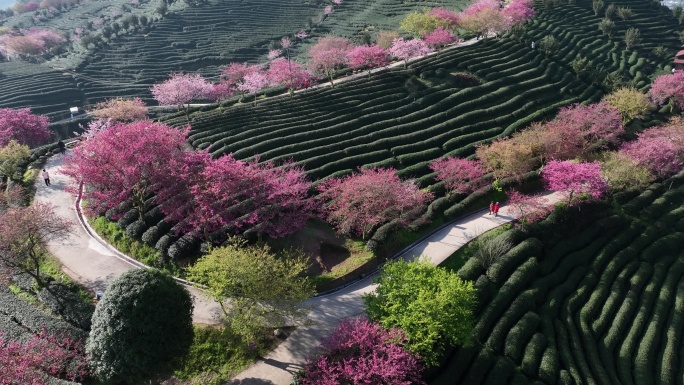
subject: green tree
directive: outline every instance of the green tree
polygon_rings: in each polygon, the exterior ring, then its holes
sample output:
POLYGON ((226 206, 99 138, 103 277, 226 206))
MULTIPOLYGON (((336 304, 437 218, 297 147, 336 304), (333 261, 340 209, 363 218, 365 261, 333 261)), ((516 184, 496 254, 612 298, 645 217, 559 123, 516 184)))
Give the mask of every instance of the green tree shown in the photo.
POLYGON ((603 0, 593 0, 592 3, 592 8, 596 16, 597 14, 597 17, 599 13, 605 4, 603 0))
POLYGON ((126 272, 110 283, 102 299, 98 304, 92 317, 92 327, 86 347, 91 368, 96 376, 102 380, 117 383, 139 384, 155 378, 161 373, 175 366, 180 358, 186 355, 193 340, 192 314, 193 304, 188 290, 160 271, 152 269, 137 269, 126 272))
POLYGON ((615 22, 612 20, 608 18, 604 18, 599 22, 598 26, 599 30, 601 30, 603 34, 604 35, 608 35, 606 36, 611 37, 613 32, 615 28, 615 22))
POLYGON ((0 148, 0 175, 5 177, 10 180, 18 170, 21 165, 26 163, 30 156, 30 151, 28 146, 19 144, 16 140, 12 140, 5 146, 0 148))
POLYGON ((647 95, 633 88, 629 88, 623 87, 604 97, 604 100, 610 105, 616 108, 622 114, 623 120, 623 124, 628 122, 636 118, 640 118, 652 110, 653 106, 647 95))
POLYGON ((428 367, 437 365, 441 356, 450 345, 467 343, 471 335, 474 321, 473 311, 476 301, 474 289, 472 282, 463 281, 457 275, 442 268, 433 266, 428 260, 421 260, 410 262, 401 261, 389 263, 382 268, 376 281, 378 285, 375 292, 364 297, 369 318, 379 323, 386 328, 397 327, 406 331, 408 340, 404 345, 408 350, 420 356, 428 367))
POLYGON ((605 18, 612 19, 616 11, 616 7, 614 3, 612 3, 608 5, 605 10, 605 18))
POLYGON ((400 29, 417 37, 420 37, 435 30, 440 25, 444 27, 444 23, 440 21, 437 17, 424 13, 413 12, 407 15, 400 23, 400 29))
POLYGON ((188 277, 193 281, 207 286, 206 292, 220 304, 230 327, 248 339, 253 339, 263 327, 286 325, 305 318, 309 310, 300 303, 316 293, 314 287, 308 278, 301 276, 308 266, 304 257, 294 253, 288 253, 280 258, 273 254, 267 245, 246 245, 246 241, 237 239, 223 247, 217 248, 198 260, 196 264, 188 269, 188 277))
POLYGON ((619 7, 615 10, 617 15, 621 20, 626 21, 626 20, 634 15, 634 13, 631 8, 627 7, 619 7))
POLYGON ((636 28, 629 28, 625 33, 625 38, 624 38, 626 45, 626 50, 630 50, 641 42, 640 30, 636 28))
POLYGON ((584 78, 590 74, 592 70, 593 66, 591 62, 585 57, 581 56, 577 56, 570 64, 573 70, 579 78, 584 78))
POLYGON ((552 35, 545 35, 541 40, 539 44, 540 49, 545 55, 549 56, 556 52, 559 47, 559 43, 556 38, 552 35))
POLYGON ((605 155, 601 162, 601 175, 607 182, 611 192, 622 191, 640 191, 646 188, 654 178, 646 168, 637 164, 637 163, 625 155, 614 152, 610 152, 605 155))

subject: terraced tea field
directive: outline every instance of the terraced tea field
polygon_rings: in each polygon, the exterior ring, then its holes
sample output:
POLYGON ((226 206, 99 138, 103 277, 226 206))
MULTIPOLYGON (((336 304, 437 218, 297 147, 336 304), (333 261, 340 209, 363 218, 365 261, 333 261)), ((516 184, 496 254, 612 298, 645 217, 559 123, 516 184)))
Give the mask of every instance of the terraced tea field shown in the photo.
MULTIPOLYGON (((559 50, 553 54, 554 60, 569 68, 572 61, 578 56, 588 58, 596 68, 602 67, 606 72, 619 72, 627 79, 633 79, 638 87, 643 87, 650 83, 648 77, 668 64, 680 44, 677 33, 682 28, 666 8, 656 8, 650 2, 626 1, 607 2, 619 7, 629 7, 635 14, 625 21, 613 15, 616 26, 612 38, 602 35, 597 23, 604 17, 605 6, 596 16, 591 7, 592 2, 588 0, 581 0, 573 4, 565 4, 539 13, 530 23, 525 37, 527 41, 534 41, 538 43, 546 36, 554 36, 559 43, 559 50), (629 28, 636 28, 640 30, 642 42, 630 51, 626 51, 624 39, 625 31, 629 28), (669 50, 668 58, 658 58, 651 53, 657 46, 662 46, 669 50)), ((537 7, 542 10, 543 5, 538 2, 537 7)))
POLYGON ((510 238, 515 246, 488 270, 488 278, 477 259, 469 260, 458 275, 476 282, 480 302, 473 346, 454 351, 443 371, 431 384, 615 384, 680 384, 682 380, 682 340, 684 309, 684 196, 684 173, 651 187, 638 196, 622 200, 619 211, 607 205, 574 209, 565 214, 556 212, 528 232, 513 230, 500 236, 510 238))

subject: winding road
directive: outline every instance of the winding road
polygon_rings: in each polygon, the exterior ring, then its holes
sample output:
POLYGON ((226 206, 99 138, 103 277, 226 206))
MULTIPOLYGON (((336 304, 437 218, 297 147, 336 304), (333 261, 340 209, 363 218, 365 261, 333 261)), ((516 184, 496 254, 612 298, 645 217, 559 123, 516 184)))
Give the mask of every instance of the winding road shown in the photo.
MULTIPOLYGON (((373 276, 369 276, 337 292, 309 299, 305 304, 313 308, 310 314, 311 325, 299 327, 281 344, 273 351, 236 377, 230 385, 289 385, 295 372, 301 369, 307 358, 314 354, 321 339, 330 333, 343 319, 360 316, 364 313, 363 295, 374 291, 373 276)), ((62 242, 53 242, 48 245, 49 251, 62 262, 64 273, 93 291, 103 291, 109 282, 130 269, 140 268, 139 264, 118 252, 98 238, 91 236, 82 225, 76 225, 70 237, 62 242)), ((458 219, 404 252, 400 257, 409 261, 421 255, 429 259, 433 264, 438 265, 473 238, 489 230, 507 223, 514 219, 508 207, 503 206, 498 217, 490 216, 484 210, 458 219)), ((51 186, 45 186, 41 177, 36 182, 35 201, 51 203, 55 206, 57 214, 79 223, 74 197, 65 190, 71 180, 59 172, 63 156, 57 155, 49 159, 45 166, 51 177, 51 186)), ((221 311, 217 304, 204 298, 197 288, 189 287, 196 303, 192 321, 203 324, 218 324, 221 311)), ((547 199, 551 204, 559 199, 557 195, 550 195, 547 199)))

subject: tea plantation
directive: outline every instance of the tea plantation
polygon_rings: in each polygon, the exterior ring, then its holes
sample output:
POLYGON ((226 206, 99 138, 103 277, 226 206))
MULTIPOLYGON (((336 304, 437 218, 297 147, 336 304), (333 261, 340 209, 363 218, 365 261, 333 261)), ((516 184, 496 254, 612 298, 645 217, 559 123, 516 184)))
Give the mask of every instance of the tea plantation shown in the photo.
POLYGON ((432 384, 668 384, 682 383, 682 319, 684 308, 684 255, 681 250, 684 245, 684 173, 670 179, 653 185, 636 197, 619 197, 620 204, 558 210, 545 220, 523 231, 516 229, 499 236, 508 238, 516 245, 489 269, 488 279, 478 260, 472 259, 458 272, 463 278, 475 281, 478 288, 479 306, 473 346, 457 349, 432 384))

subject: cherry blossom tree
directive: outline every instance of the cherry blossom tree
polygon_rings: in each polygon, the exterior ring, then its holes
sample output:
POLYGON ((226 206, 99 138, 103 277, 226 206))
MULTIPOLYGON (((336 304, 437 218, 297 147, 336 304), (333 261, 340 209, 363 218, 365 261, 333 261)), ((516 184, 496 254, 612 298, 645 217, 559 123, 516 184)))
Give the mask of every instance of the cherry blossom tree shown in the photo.
POLYGON ((201 75, 197 74, 171 73, 169 79, 161 83, 154 85, 151 89, 151 93, 160 105, 177 105, 179 110, 183 107, 188 120, 188 108, 187 104, 194 100, 207 98, 207 96, 212 90, 212 85, 205 80, 201 75))
POLYGON ((273 49, 268 52, 267 57, 269 60, 273 60, 278 58, 282 55, 283 51, 280 49, 273 49))
POLYGON ((309 69, 315 73, 326 77, 330 80, 331 86, 334 86, 333 78, 336 71, 343 66, 347 64, 348 60, 347 53, 352 49, 353 45, 349 40, 339 37, 323 37, 318 39, 317 43, 311 47, 308 53, 309 57, 309 69))
POLYGON ((293 95, 294 90, 303 88, 307 84, 313 80, 313 76, 298 63, 289 61, 284 58, 280 58, 271 62, 266 75, 271 85, 282 85, 286 87, 290 95, 293 95))
POLYGON ((0 214, 0 264, 13 269, 20 269, 35 278, 38 283, 43 282, 40 272, 40 267, 48 255, 47 242, 64 239, 70 234, 73 223, 56 214, 53 206, 45 203, 35 203, 27 207, 9 208, 0 214))
POLYGON ((49 120, 46 116, 32 114, 28 108, 20 109, 0 108, 0 147, 3 147, 13 140, 25 145, 34 146, 44 143, 51 137, 52 133, 48 130, 49 120))
POLYGON ((672 121, 666 126, 647 129, 638 135, 638 139, 632 142, 626 143, 620 151, 620 152, 640 165, 646 168, 656 177, 663 178, 670 176, 682 170, 684 166, 684 121, 676 119, 672 121))
POLYGON ((392 56, 404 61, 405 67, 406 69, 408 60, 412 58, 425 55, 431 51, 430 49, 423 40, 416 39, 406 40, 402 38, 399 38, 394 40, 390 49, 389 52, 392 56))
POLYGON ((295 34, 295 37, 300 39, 302 40, 308 37, 309 36, 307 32, 305 30, 301 30, 295 34))
POLYGON ((301 384, 306 385, 368 384, 373 385, 391 384, 396 385, 425 385, 421 377, 423 366, 417 358, 402 347, 402 343, 406 340, 406 335, 402 330, 398 329, 385 330, 379 325, 366 320, 354 319, 342 321, 338 327, 322 344, 322 353, 305 364, 304 375, 299 378, 301 384))
POLYGON ((456 12, 452 10, 441 7, 437 7, 439 8, 434 8, 429 11, 428 15, 435 17, 439 20, 444 28, 449 29, 453 29, 457 27, 460 19, 460 15, 456 12))
POLYGON ((553 209, 553 205, 552 207, 541 194, 524 194, 514 189, 512 189, 505 192, 508 198, 507 203, 512 213, 520 222, 523 225, 536 222, 547 217, 553 209))
POLYGON ((231 86, 225 82, 218 83, 212 84, 212 90, 208 93, 207 98, 216 102, 219 103, 233 95, 235 88, 231 86))
POLYGON ((433 31, 423 36, 425 43, 430 47, 434 49, 438 49, 444 46, 452 43, 458 39, 453 33, 440 26, 433 31))
POLYGON ((520 180, 529 172, 538 167, 539 163, 531 143, 519 141, 503 139, 498 139, 488 145, 481 146, 476 149, 477 157, 488 171, 493 173, 494 179, 513 178, 520 180))
POLYGON ((326 202, 324 209, 329 222, 335 225, 340 233, 361 235, 364 240, 373 228, 394 219, 398 220, 401 225, 405 225, 412 219, 412 210, 425 206, 432 197, 432 193, 419 190, 413 181, 401 181, 393 168, 387 169, 370 168, 363 170, 359 173, 342 178, 334 178, 320 184, 318 188, 326 202))
POLYGON ((502 11, 502 15, 507 21, 506 25, 507 29, 517 25, 521 24, 534 17, 535 13, 533 6, 534 4, 532 0, 512 0, 502 11))
POLYGON ((121 121, 129 121, 146 119, 148 110, 146 105, 140 98, 136 98, 128 100, 119 98, 114 99, 109 99, 104 102, 97 103, 92 111, 90 111, 92 115, 99 119, 109 119, 121 121))
POLYGON ((362 46, 357 46, 348 52, 349 66, 354 69, 366 69, 370 78, 372 69, 376 67, 381 67, 387 65, 389 62, 388 54, 386 50, 377 45, 372 46, 360 45, 362 46))
MULTIPOLYGON (((564 158, 568 159, 578 156, 585 157, 599 150, 618 145, 625 132, 622 123, 622 116, 620 111, 603 100, 602 102, 586 105, 575 104, 561 109, 555 119, 546 124, 547 130, 557 133, 558 137, 566 143, 558 142, 566 147, 575 145, 574 149, 566 148, 564 158)), ((562 157, 550 154, 550 158, 562 159, 562 157)))
POLYGON ((7 384, 45 385, 54 382, 47 379, 47 375, 71 381, 81 381, 90 374, 82 343, 68 336, 50 335, 44 330, 40 334, 36 335, 23 342, 9 340, 0 334, 0 384, 7 384))
POLYGON ((459 23, 459 27, 470 31, 478 35, 486 38, 491 33, 499 33, 506 29, 508 25, 507 21, 502 12, 500 7, 500 3, 496 0, 478 0, 463 11, 460 16, 459 23))
POLYGON ((649 96, 657 105, 662 105, 669 101, 671 107, 676 106, 681 109, 684 109, 684 71, 680 70, 671 74, 663 75, 656 78, 653 82, 649 91, 649 96))
POLYGON ((163 182, 168 180, 171 165, 179 164, 189 129, 175 129, 163 124, 150 121, 138 121, 131 123, 116 123, 98 132, 73 150, 63 166, 63 173, 70 176, 78 183, 84 183, 83 197, 88 203, 86 209, 91 214, 99 215, 125 202, 129 202, 139 215, 139 219, 143 221, 146 208, 145 201, 153 194, 173 185, 163 182))
POLYGON ((566 202, 571 205, 575 204, 582 200, 589 199, 599 200, 608 191, 608 185, 601 175, 601 165, 597 162, 575 163, 568 161, 559 161, 551 160, 544 168, 541 175, 547 189, 554 191, 561 191, 565 196, 566 202))
POLYGON ((482 178, 486 173, 480 161, 460 158, 447 157, 433 161, 429 165, 430 169, 437 172, 437 179, 444 182, 447 191, 452 194, 468 194, 486 185, 488 182, 482 178))
POLYGON ((248 73, 244 76, 243 83, 236 88, 241 91, 246 92, 250 94, 254 94, 254 105, 257 106, 257 92, 269 85, 269 79, 267 75, 262 71, 248 73))
POLYGON ((307 220, 316 215, 317 209, 315 201, 307 197, 310 184, 306 179, 302 169, 288 163, 278 167, 268 162, 260 164, 255 161, 245 162, 236 160, 230 154, 214 160, 208 152, 191 152, 169 172, 168 179, 175 181, 174 189, 163 189, 158 196, 162 209, 167 216, 167 220, 178 222, 178 228, 182 231, 195 234, 199 237, 208 240, 213 232, 228 227, 236 231, 250 230, 260 236, 264 234, 274 238, 281 237, 296 231, 304 226, 307 220))
POLYGON ((52 30, 40 29, 35 28, 27 30, 16 30, 15 33, 11 33, 0 35, 0 50, 5 52, 7 55, 28 56, 37 56, 45 54, 51 48, 65 42, 65 38, 57 32, 52 30))

